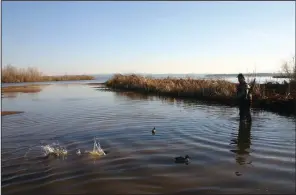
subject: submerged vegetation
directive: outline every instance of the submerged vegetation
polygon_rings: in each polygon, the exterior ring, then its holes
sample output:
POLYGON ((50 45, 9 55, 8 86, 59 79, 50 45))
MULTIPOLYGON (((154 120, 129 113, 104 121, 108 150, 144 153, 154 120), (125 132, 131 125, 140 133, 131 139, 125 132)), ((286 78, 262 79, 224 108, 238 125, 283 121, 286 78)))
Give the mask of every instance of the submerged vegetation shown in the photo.
MULTIPOLYGON (((182 78, 165 78, 161 79, 136 75, 135 74, 127 75, 116 74, 106 82, 106 86, 113 89, 122 90, 135 91, 143 93, 152 94, 163 95, 175 97, 194 98, 199 100, 214 101, 229 105, 236 105, 236 84, 225 80, 215 79, 204 79, 182 78)), ((292 93, 291 89, 296 89, 296 87, 292 86, 289 84, 255 84, 253 90, 253 107, 264 108, 275 111, 291 113, 295 113, 295 101, 296 99, 294 90, 292 93)))
POLYGON ((18 68, 11 65, 8 65, 2 68, 1 82, 4 83, 10 83, 31 82, 43 82, 58 81, 62 81, 83 80, 92 80, 96 79, 92 76, 86 75, 73 75, 53 76, 47 76, 45 75, 36 68, 29 67, 27 68, 18 68))

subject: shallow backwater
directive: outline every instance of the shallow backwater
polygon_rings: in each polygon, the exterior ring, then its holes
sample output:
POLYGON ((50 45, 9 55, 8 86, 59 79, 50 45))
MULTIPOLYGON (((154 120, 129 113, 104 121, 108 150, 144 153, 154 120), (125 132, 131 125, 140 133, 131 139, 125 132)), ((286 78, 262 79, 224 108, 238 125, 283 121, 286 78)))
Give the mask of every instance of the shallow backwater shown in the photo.
POLYGON ((9 194, 29 193, 52 194, 114 193, 135 194, 172 193, 185 192, 194 194, 198 192, 221 193, 290 193, 295 192, 295 119, 281 116, 268 112, 253 112, 253 122, 251 126, 238 124, 238 109, 220 106, 212 106, 190 101, 183 101, 167 98, 149 97, 132 93, 122 93, 99 90, 86 85, 49 85, 39 93, 29 94, 20 94, 13 98, 2 98, 2 110, 16 110, 25 112, 21 114, 2 116, 2 194, 9 194), (34 158, 29 159, 24 156, 28 149, 42 144, 56 141, 64 145, 69 151, 67 158, 52 159, 34 158), (108 154, 98 160, 75 155, 76 149, 91 150, 94 136, 98 138, 102 147, 108 154), (190 165, 174 164, 174 157, 187 155, 191 156, 190 165), (154 126, 156 130, 156 134, 152 136, 151 131, 154 126))

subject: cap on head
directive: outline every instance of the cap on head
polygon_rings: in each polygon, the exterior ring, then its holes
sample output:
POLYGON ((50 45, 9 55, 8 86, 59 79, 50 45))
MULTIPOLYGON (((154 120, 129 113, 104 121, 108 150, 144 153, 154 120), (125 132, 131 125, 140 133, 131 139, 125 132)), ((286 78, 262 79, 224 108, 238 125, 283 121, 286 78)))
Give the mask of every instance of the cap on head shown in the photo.
POLYGON ((238 78, 240 78, 245 79, 244 75, 241 73, 239 73, 237 77, 238 78))

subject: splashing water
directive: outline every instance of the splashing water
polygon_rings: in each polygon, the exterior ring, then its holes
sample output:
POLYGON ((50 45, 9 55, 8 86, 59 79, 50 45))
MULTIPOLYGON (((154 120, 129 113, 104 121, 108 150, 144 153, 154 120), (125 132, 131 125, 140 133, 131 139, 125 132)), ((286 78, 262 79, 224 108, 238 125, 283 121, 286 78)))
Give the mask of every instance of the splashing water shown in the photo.
POLYGON ((59 143, 55 143, 55 142, 51 144, 46 144, 39 146, 34 146, 30 147, 26 153, 25 153, 24 157, 27 158, 33 158, 46 157, 52 155, 57 157, 61 156, 65 156, 69 153, 68 152, 65 147, 61 146, 59 143))
POLYGON ((97 138, 94 138, 94 142, 93 149, 92 151, 87 151, 85 152, 93 156, 102 156, 106 155, 102 148, 101 147, 99 143, 96 139, 97 138))
MULTIPOLYGON (((34 159, 42 157, 47 157, 51 156, 58 157, 64 157, 68 155, 68 152, 66 148, 62 146, 57 142, 53 142, 55 143, 47 144, 44 143, 38 146, 34 146, 30 147, 26 153, 25 153, 24 157, 28 159, 34 159)), ((85 152, 94 157, 105 156, 106 154, 102 148, 101 148, 100 144, 96 138, 94 138, 93 150, 89 151, 85 151, 85 152)), ((79 148, 76 152, 77 155, 80 156, 82 154, 79 148)))
POLYGON ((41 146, 44 151, 45 155, 45 156, 50 155, 60 156, 64 156, 68 154, 68 151, 63 147, 58 145, 54 146, 56 145, 44 145, 46 146, 41 146))

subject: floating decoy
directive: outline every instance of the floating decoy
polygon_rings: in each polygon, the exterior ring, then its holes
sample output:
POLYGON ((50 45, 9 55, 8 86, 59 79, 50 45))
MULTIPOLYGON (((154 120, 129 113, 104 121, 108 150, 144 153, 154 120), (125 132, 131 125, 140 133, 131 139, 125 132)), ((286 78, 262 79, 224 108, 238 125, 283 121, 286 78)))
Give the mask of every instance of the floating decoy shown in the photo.
POLYGON ((175 163, 186 163, 186 165, 189 161, 189 157, 190 158, 187 154, 185 157, 179 156, 181 157, 176 157, 175 159, 175 163))
POLYGON ((156 133, 155 126, 152 130, 152 134, 155 134, 156 133))

